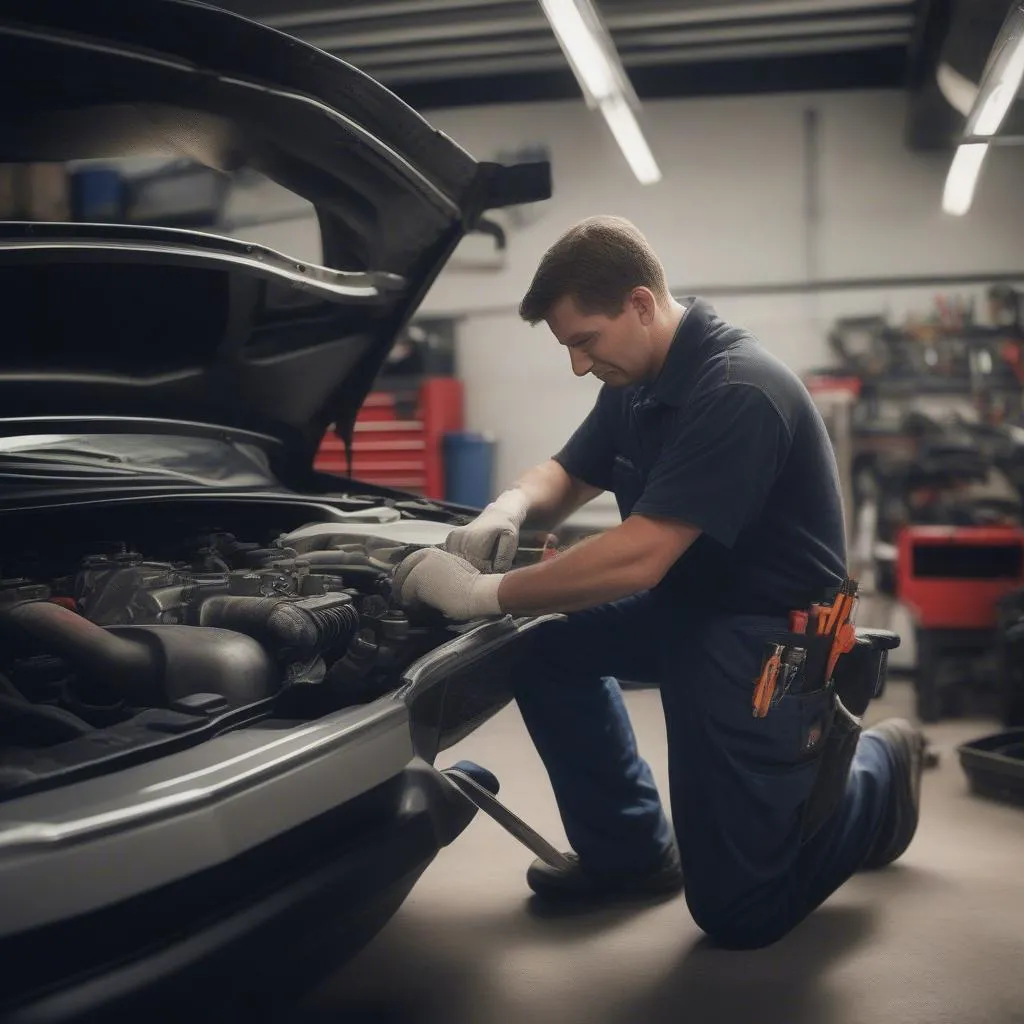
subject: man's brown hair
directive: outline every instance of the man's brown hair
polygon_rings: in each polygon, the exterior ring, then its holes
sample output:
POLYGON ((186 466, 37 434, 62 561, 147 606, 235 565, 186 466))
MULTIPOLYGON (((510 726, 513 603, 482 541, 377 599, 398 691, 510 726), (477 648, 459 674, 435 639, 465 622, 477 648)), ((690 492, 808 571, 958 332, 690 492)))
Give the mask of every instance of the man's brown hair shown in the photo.
POLYGON ((554 306, 565 297, 572 296, 582 312, 589 315, 598 314, 614 317, 620 313, 630 292, 637 286, 648 287, 659 300, 668 300, 670 296, 663 266, 644 236, 631 222, 623 218, 604 215, 585 219, 568 230, 547 250, 519 307, 519 317, 533 325, 546 318, 554 306))

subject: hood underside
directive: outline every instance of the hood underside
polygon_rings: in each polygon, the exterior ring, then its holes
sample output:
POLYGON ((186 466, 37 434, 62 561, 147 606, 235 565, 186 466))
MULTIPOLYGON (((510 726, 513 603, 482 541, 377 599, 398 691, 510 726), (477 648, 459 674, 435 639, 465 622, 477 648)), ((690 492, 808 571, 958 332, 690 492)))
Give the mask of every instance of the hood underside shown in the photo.
POLYGON ((0 13, 0 163, 54 162, 139 155, 186 158, 230 175, 250 168, 313 204, 323 244, 322 268, 247 243, 188 231, 107 225, 0 223, 0 293, 9 316, 25 325, 0 354, 0 400, 7 415, 157 415, 252 430, 278 437, 307 466, 328 423, 347 433, 393 341, 462 237, 487 209, 549 197, 550 175, 546 163, 506 167, 476 161, 377 82, 336 58, 276 31, 214 8, 178 0, 138 0, 130 5, 87 5, 74 0, 10 0, 0 13))

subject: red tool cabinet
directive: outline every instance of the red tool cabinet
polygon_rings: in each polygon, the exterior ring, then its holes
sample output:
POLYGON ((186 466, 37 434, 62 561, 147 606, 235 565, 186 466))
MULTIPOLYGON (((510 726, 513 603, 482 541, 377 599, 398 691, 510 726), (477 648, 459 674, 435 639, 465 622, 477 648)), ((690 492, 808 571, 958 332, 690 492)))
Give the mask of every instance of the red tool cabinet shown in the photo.
MULTIPOLYGON (((403 401, 402 393, 379 390, 368 395, 356 422, 353 438, 351 475, 354 479, 410 492, 440 500, 445 497, 442 440, 445 433, 463 430, 463 397, 462 382, 455 378, 429 378, 422 383, 410 401, 403 401)), ((344 445, 331 428, 325 435, 314 463, 318 471, 347 475, 349 471, 344 445)))
POLYGON ((1024 530, 1015 526, 959 527, 914 525, 901 529, 897 543, 897 597, 910 608, 918 627, 933 629, 994 629, 998 619, 997 603, 1004 595, 1024 585, 1024 530))
POLYGON ((965 687, 970 688, 985 675, 978 667, 996 643, 1000 599, 1024 586, 1024 530, 1016 526, 963 527, 914 525, 901 529, 897 543, 897 597, 906 605, 914 621, 918 668, 914 679, 916 711, 922 722, 935 722, 946 716, 949 701, 962 697, 965 687))

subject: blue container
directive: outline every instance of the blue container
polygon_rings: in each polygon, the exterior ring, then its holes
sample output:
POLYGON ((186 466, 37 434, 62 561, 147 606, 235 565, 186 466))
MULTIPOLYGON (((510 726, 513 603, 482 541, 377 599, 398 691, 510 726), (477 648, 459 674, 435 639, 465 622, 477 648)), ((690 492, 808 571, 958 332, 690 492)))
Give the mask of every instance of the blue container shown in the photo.
POLYGON ((76 170, 72 175, 72 201, 76 219, 80 221, 95 222, 116 222, 123 219, 125 190, 124 181, 117 169, 103 167, 94 167, 76 170))
POLYGON ((478 433, 457 432, 445 434, 442 442, 445 482, 445 499, 451 502, 482 509, 492 498, 494 467, 495 442, 486 436, 478 433))

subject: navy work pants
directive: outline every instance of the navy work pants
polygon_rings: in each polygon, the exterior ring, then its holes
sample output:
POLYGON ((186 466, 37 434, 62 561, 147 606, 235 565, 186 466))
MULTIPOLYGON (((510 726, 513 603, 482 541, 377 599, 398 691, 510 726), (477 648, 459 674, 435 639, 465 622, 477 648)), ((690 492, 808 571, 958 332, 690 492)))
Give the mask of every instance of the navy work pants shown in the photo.
POLYGON ((762 617, 689 618, 650 592, 538 626, 535 649, 517 679, 514 693, 529 732, 547 769, 570 844, 591 871, 611 874, 650 868, 676 837, 681 855, 687 904, 695 921, 714 941, 731 948, 755 948, 779 940, 861 867, 881 826, 891 782, 891 768, 884 744, 875 736, 851 734, 857 752, 833 783, 834 797, 825 825, 808 834, 804 813, 819 771, 835 711, 831 692, 784 696, 763 720, 752 717, 751 698, 765 642, 787 623, 762 617), (672 824, 665 817, 649 766, 641 758, 616 678, 660 684, 667 733, 672 824))

